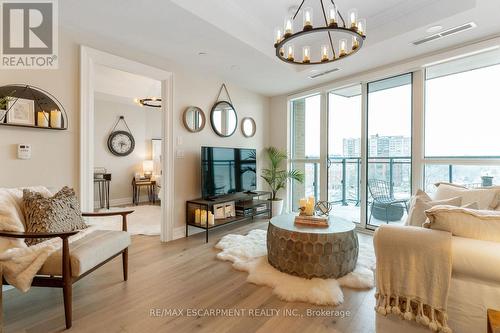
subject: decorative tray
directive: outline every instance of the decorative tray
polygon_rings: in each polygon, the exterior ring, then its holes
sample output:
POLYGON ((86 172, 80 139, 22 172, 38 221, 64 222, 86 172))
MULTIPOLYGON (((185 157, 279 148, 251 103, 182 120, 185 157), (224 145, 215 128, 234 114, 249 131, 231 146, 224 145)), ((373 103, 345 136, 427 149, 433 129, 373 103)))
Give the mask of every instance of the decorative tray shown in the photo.
POLYGON ((300 216, 300 215, 295 217, 295 219, 294 223, 297 225, 309 226, 318 227, 327 227, 329 226, 328 217, 312 216, 300 216))

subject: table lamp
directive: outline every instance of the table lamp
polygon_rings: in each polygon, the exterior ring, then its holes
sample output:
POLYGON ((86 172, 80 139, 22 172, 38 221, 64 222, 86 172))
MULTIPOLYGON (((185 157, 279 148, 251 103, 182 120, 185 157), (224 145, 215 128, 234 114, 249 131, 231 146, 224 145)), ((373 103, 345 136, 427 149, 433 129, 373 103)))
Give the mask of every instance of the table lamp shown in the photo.
POLYGON ((151 178, 152 176, 154 166, 152 160, 146 160, 144 161, 143 162, 143 167, 144 177, 147 178, 151 178))

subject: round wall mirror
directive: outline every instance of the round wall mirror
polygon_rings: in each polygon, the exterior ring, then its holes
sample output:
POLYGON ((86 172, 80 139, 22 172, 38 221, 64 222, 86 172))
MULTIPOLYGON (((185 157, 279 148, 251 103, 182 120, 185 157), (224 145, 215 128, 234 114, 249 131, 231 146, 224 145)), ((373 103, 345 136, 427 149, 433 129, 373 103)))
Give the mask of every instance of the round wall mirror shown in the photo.
POLYGON ((183 121, 185 128, 189 131, 193 133, 200 132, 205 126, 206 120, 204 112, 198 107, 190 106, 184 111, 183 116, 183 121))
POLYGON ((241 128, 242 132, 245 137, 249 138, 254 136, 256 132, 256 124, 253 118, 249 117, 245 117, 244 119, 243 117, 241 124, 241 128))
POLYGON ((210 118, 212 127, 216 134, 222 137, 228 137, 234 134, 236 130, 238 122, 236 112, 233 106, 229 102, 225 101, 218 101, 212 108, 210 118))

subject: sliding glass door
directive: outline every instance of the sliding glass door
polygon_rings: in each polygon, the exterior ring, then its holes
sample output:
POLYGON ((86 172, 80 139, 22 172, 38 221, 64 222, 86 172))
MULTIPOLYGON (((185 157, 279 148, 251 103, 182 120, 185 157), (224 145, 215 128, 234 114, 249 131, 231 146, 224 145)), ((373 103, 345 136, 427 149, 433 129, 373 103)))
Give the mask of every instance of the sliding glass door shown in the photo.
POLYGON ((313 196, 318 200, 329 201, 333 206, 332 214, 356 223, 362 228, 372 228, 385 223, 402 223, 407 215, 407 203, 411 195, 412 173, 412 73, 372 82, 362 83, 337 89, 324 91, 290 101, 290 167, 305 172, 305 183, 292 182, 289 192, 289 206, 292 211, 297 211, 299 198, 313 196))
POLYGON ((361 84, 349 87, 332 91, 328 95, 328 154, 327 158, 328 178, 328 201, 334 203, 334 213, 353 222, 359 223, 360 219, 361 193, 360 189, 361 173, 361 153, 362 105, 361 84))
POLYGON ((384 223, 401 223, 405 220, 407 213, 407 202, 411 195, 411 158, 412 124, 412 73, 368 83, 367 138, 367 226, 378 226, 384 223))

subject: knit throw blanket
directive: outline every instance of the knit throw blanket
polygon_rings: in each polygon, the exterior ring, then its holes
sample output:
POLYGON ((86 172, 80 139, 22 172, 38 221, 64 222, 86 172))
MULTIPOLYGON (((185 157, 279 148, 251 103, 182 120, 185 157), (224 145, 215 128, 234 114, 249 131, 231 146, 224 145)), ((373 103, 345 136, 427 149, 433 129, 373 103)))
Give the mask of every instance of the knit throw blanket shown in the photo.
MULTIPOLYGON (((30 289, 33 278, 37 273, 50 255, 61 248, 63 241, 59 238, 52 238, 32 246, 28 247, 23 239, 15 238, 8 238, 0 237, 0 264, 3 270, 3 276, 11 285, 24 292, 30 289)), ((22 201, 22 188, 18 188, 10 189, 0 188, 0 230, 5 231, 25 232, 25 225, 22 201)), ((68 238, 70 243, 86 236, 96 229, 96 227, 90 227, 68 238)), ((45 187, 31 187, 30 189, 34 191, 39 192, 46 196, 52 195, 45 187)))
POLYGON ((374 236, 374 246, 376 258, 376 305, 375 310, 382 315, 398 315, 402 319, 414 321, 436 332, 452 333, 447 323, 447 301, 452 269, 451 240, 451 233, 447 232, 427 229, 419 227, 384 225, 377 229, 374 236))

